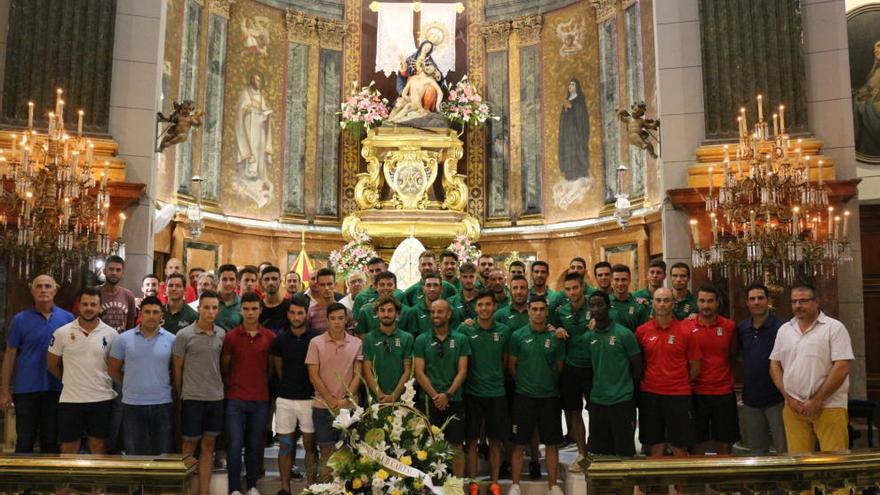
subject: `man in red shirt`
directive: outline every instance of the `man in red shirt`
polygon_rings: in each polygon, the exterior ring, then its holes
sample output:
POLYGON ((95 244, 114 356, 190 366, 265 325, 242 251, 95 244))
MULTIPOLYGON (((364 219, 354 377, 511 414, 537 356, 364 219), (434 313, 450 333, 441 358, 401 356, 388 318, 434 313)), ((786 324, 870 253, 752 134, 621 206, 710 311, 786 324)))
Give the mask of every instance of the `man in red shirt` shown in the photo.
POLYGON ((697 438, 697 443, 693 453, 704 456, 712 441, 716 443, 718 454, 730 454, 731 445, 740 439, 736 397, 733 390, 734 380, 732 369, 736 357, 737 347, 737 340, 734 322, 719 315, 719 291, 713 286, 704 286, 697 291, 698 318, 685 320, 680 323, 691 330, 699 345, 702 356, 699 376, 694 387, 694 408, 697 438))
POLYGON ((249 292, 241 296, 242 324, 235 327, 225 335, 221 359, 221 365, 226 385, 226 415, 228 490, 230 494, 241 495, 241 451, 244 446, 247 474, 246 479, 249 494, 255 490, 260 469, 259 465, 263 452, 263 444, 269 397, 268 384, 268 355, 275 337, 274 333, 259 324, 261 309, 261 300, 255 293, 249 292))
POLYGON ((638 327, 635 335, 644 355, 644 373, 640 385, 639 421, 641 442, 649 447, 651 456, 663 456, 667 442, 675 456, 687 456, 689 448, 693 446, 695 439, 694 430, 695 426, 691 400, 691 383, 700 375, 700 361, 702 357, 697 340, 690 329, 684 326, 673 317, 674 298, 670 288, 658 288, 653 294, 654 319, 638 327))

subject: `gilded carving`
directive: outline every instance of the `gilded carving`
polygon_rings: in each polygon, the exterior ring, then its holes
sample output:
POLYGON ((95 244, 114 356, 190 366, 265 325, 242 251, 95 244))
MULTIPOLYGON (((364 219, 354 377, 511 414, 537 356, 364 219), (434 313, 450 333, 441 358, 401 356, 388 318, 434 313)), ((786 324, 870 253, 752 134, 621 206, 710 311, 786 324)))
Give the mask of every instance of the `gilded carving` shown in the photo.
POLYGON ((208 5, 209 11, 228 18, 230 15, 230 7, 235 4, 237 0, 209 0, 208 5))
POLYGON ((519 42, 520 46, 532 44, 540 42, 542 23, 542 16, 538 14, 515 19, 511 21, 511 30, 518 34, 519 42))
POLYGON ((346 30, 345 24, 341 22, 329 20, 318 19, 316 27, 318 39, 320 46, 341 51, 343 44, 343 40, 346 30))
MULTIPOLYGON (((346 34, 343 41, 343 87, 347 88, 352 84, 356 85, 360 78, 361 46, 361 25, 363 2, 359 0, 346 0, 345 7, 346 34)), ((351 133, 343 133, 342 146, 342 195, 340 205, 342 215, 347 215, 357 210, 357 204, 355 198, 355 186, 358 180, 357 176, 360 164, 359 145, 359 138, 351 133)))
POLYGON ((614 16, 620 4, 620 0, 591 0, 591 4, 595 11, 596 12, 595 19, 597 23, 601 23, 607 19, 614 16))
POLYGON ((443 204, 443 208, 458 211, 464 211, 467 204, 467 200, 468 190, 466 181, 467 176, 457 173, 457 162, 462 157, 463 151, 460 143, 448 150, 444 165, 442 181, 445 197, 443 204))
POLYGON ((397 209, 426 209, 428 202, 427 192, 436 178, 439 153, 434 151, 427 151, 417 146, 404 146, 399 150, 388 153, 383 165, 384 178, 395 194, 392 199, 392 205, 397 209))
POLYGON ((383 176, 381 170, 381 164, 376 153, 376 149, 372 147, 363 147, 362 152, 363 157, 367 162, 367 173, 357 173, 357 183, 354 190, 354 194, 355 200, 359 209, 368 209, 378 207, 383 183, 383 176))
POLYGON ((508 21, 501 21, 493 23, 486 24, 481 27, 481 32, 486 44, 486 51, 492 51, 503 50, 507 49, 509 36, 511 29, 511 23, 508 21))
POLYGON ((308 43, 313 40, 316 34, 318 19, 298 11, 288 10, 285 14, 285 24, 288 40, 297 42, 308 43))
MULTIPOLYGON (((485 125, 475 129, 470 129, 467 134, 468 145, 467 164, 467 185, 469 189, 468 214, 479 219, 484 218, 485 206, 485 198, 483 193, 485 185, 484 169, 485 165, 485 125)), ((468 37, 469 43, 467 59, 468 64, 467 68, 468 78, 480 92, 484 92, 485 62, 484 49, 481 28, 484 20, 485 0, 467 0, 467 11, 470 17, 470 23, 468 27, 468 37)))

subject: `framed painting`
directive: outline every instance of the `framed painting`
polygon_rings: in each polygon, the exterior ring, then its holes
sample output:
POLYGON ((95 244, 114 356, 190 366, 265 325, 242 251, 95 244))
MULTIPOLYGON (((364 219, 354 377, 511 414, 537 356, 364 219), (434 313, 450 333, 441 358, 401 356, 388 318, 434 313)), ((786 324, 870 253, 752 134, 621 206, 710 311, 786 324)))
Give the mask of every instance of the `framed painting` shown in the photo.
POLYGON ((880 164, 880 3, 870 3, 851 10, 847 15, 847 24, 854 124, 855 147, 857 160, 864 163, 880 164))

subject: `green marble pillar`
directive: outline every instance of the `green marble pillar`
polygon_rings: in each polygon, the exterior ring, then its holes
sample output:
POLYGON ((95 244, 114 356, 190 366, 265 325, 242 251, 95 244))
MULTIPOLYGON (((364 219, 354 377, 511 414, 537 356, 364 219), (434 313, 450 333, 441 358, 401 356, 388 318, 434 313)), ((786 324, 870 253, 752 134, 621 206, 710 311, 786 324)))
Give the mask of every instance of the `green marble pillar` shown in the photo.
POLYGON ((35 127, 47 127, 47 113, 54 108, 56 87, 64 89, 66 129, 76 130, 78 108, 85 110, 84 131, 93 134, 106 134, 108 129, 112 64, 116 10, 116 0, 12 0, 10 4, 3 100, 0 124, 23 127, 27 125, 28 101, 35 102, 35 127))
POLYGON ((706 140, 719 140, 737 137, 737 112, 740 107, 747 107, 750 130, 757 117, 756 94, 764 94, 764 116, 772 128, 772 115, 780 103, 785 105, 786 128, 790 133, 807 132, 806 90, 800 2, 777 0, 699 0, 706 140))

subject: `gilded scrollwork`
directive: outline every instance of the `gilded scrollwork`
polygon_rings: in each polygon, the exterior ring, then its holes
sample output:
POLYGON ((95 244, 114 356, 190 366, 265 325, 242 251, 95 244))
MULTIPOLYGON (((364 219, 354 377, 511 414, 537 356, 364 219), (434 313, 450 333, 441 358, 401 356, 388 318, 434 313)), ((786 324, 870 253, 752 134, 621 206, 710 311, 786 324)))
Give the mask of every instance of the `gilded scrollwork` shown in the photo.
POLYGON ((511 27, 512 31, 518 34, 519 42, 520 46, 532 44, 540 42, 543 19, 541 15, 537 14, 518 18, 511 21, 511 27))
POLYGON ((428 202, 428 196, 427 192, 436 178, 439 153, 434 151, 427 151, 418 146, 405 146, 397 151, 389 152, 384 161, 383 168, 385 179, 394 193, 392 203, 396 209, 426 209, 428 202))
POLYGON ((354 189, 355 200, 359 209, 369 209, 378 207, 383 183, 383 176, 381 170, 381 164, 374 148, 370 146, 364 146, 361 152, 362 156, 367 162, 367 172, 357 174, 357 182, 354 189))
POLYGON ((487 51, 494 51, 507 49, 511 27, 510 21, 501 21, 493 23, 485 24, 481 27, 481 32, 485 41, 487 51))
POLYGON ((467 181, 467 176, 462 174, 457 174, 457 164, 463 153, 461 143, 450 148, 444 161, 442 183, 445 195, 443 206, 444 208, 455 211, 464 211, 467 205, 468 192, 467 181))

